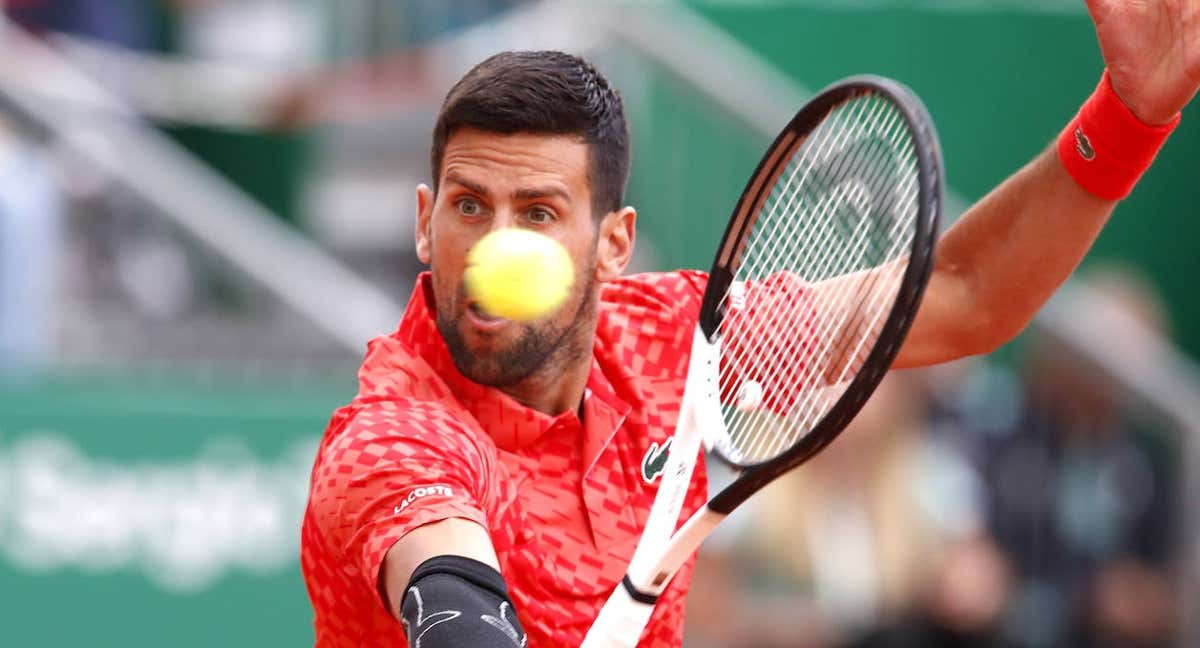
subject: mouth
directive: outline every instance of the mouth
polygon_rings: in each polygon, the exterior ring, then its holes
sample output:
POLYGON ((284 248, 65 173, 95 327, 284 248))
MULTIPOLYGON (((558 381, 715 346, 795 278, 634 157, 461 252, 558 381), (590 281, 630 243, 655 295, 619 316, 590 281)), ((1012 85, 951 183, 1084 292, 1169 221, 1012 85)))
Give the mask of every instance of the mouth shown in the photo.
POLYGON ((486 331, 494 331, 504 327, 510 321, 493 315, 484 310, 477 302, 469 302, 466 309, 467 318, 474 328, 486 331))

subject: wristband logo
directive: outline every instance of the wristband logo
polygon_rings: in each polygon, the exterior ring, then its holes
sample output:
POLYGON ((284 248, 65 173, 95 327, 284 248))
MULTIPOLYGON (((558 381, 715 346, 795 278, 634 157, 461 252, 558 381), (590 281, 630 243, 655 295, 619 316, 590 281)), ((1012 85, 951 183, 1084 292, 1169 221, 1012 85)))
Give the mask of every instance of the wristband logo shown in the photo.
POLYGON ((402 500, 400 504, 395 506, 393 514, 398 515, 418 499, 430 496, 439 496, 452 497, 454 494, 450 487, 442 485, 435 485, 433 486, 419 487, 414 489, 402 500))
POLYGON ((1095 152, 1088 137, 1084 134, 1081 127, 1077 127, 1074 132, 1076 143, 1075 149, 1085 161, 1092 161, 1095 157, 1095 152))

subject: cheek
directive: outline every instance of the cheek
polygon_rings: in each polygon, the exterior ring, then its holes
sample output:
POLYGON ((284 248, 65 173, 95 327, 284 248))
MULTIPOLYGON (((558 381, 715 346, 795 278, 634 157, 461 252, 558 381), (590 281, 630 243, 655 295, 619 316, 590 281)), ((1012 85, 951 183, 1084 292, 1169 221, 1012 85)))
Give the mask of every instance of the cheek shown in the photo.
POLYGON ((465 265, 466 252, 470 245, 464 243, 465 238, 451 227, 435 225, 430 230, 430 265, 434 272, 443 276, 459 275, 465 265))
POLYGON ((462 275, 461 257, 455 254, 455 249, 436 242, 430 246, 430 269, 432 276, 432 282, 438 311, 444 315, 452 314, 457 307, 457 298, 462 275))
POLYGON ((595 288, 596 257, 594 253, 594 248, 578 250, 574 267, 575 274, 567 302, 561 310, 560 315, 563 321, 572 320, 578 313, 581 306, 595 288))
POLYGON ((596 242, 593 240, 573 257, 576 259, 575 268, 575 275, 573 287, 573 291, 584 291, 593 283, 597 269, 597 263, 598 255, 596 242))

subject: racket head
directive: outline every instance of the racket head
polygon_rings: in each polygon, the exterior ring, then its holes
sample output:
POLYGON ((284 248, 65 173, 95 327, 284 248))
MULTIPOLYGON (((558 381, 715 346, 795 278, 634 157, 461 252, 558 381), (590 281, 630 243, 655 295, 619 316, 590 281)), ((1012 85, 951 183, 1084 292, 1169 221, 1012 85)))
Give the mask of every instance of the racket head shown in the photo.
MULTIPOLYGON (((715 455, 745 474, 709 505, 725 513, 775 476, 807 460, 830 443, 859 411, 891 365, 914 318, 933 265, 933 250, 943 199, 943 172, 939 145, 933 123, 919 99, 900 83, 874 75, 848 78, 824 90, 797 113, 765 153, 737 203, 712 266, 698 324, 704 336, 723 345, 719 396, 725 431, 708 440, 715 455), (884 295, 873 311, 854 352, 846 358, 847 375, 832 388, 826 384, 831 375, 808 369, 787 369, 817 362, 822 349, 804 349, 804 356, 779 352, 776 343, 787 327, 820 329, 806 334, 830 333, 832 325, 812 327, 812 312, 824 307, 831 313, 851 304, 854 295, 842 295, 843 302, 797 307, 738 302, 756 283, 764 284, 782 275, 801 279, 786 301, 804 304, 804 286, 833 285, 831 278, 848 284, 890 274, 888 286, 869 288, 871 296, 884 295), (731 329, 739 316, 752 324, 755 315, 741 316, 755 308, 771 309, 759 328, 776 328, 755 351, 731 329), (738 428, 779 426, 782 420, 790 436, 756 449, 748 446, 749 433, 738 436, 738 428), (860 254, 841 263, 826 264, 821 257, 836 255, 839 238, 851 228, 860 254), (779 373, 756 382, 746 369, 754 352, 772 357, 763 361, 779 373), (745 424, 746 410, 765 410, 779 420, 745 424), (790 378, 801 383, 789 394, 771 393, 790 378), (783 249, 759 254, 770 245, 783 249), (796 412, 803 397, 803 417, 796 412), (779 228, 800 226, 790 233, 779 228)), ((788 286, 774 286, 788 296, 788 286)))

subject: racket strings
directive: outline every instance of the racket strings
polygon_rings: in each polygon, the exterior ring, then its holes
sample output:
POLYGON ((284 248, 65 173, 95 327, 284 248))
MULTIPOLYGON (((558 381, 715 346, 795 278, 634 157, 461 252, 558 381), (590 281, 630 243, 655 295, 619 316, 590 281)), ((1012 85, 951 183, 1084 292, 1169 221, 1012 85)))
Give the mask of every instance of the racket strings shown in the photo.
MULTIPOLYGON (((781 428, 786 434, 760 435, 758 430, 770 424, 765 416, 755 422, 754 429, 742 435, 764 441, 774 441, 767 447, 756 445, 749 447, 749 455, 773 455, 795 442, 796 436, 809 428, 810 419, 823 415, 841 391, 836 388, 814 388, 800 394, 804 399, 794 405, 791 415, 796 419, 797 425, 781 428)), ((863 311, 853 311, 854 322, 845 322, 852 311, 841 304, 822 305, 817 303, 813 308, 818 312, 831 311, 841 316, 825 320, 825 327, 818 321, 807 334, 812 337, 825 340, 824 348, 808 349, 809 359, 844 358, 845 351, 828 349, 837 340, 842 347, 849 343, 849 337, 826 335, 824 331, 836 331, 848 326, 860 328, 863 311)), ((820 387, 819 377, 826 373, 826 367, 836 361, 803 363, 802 359, 788 367, 786 375, 774 380, 768 378, 770 390, 777 391, 798 384, 820 387)), ((871 284, 860 281, 841 293, 842 301, 862 301, 877 293, 871 284)), ((836 384, 848 372, 857 370, 862 355, 859 350, 869 338, 863 336, 849 359, 835 360, 843 367, 842 372, 831 381, 836 384)), ((792 405, 781 397, 775 397, 774 413, 782 414, 779 404, 792 405)), ((855 241, 862 244, 863 236, 858 236, 855 241)), ((794 391, 787 399, 794 399, 796 395, 794 391)), ((883 312, 876 307, 875 313, 883 312)))
POLYGON ((834 405, 873 347, 894 298, 904 270, 902 260, 910 245, 917 205, 918 177, 915 152, 900 112, 884 97, 865 93, 833 107, 818 128, 795 147, 760 208, 760 214, 744 246, 733 289, 727 294, 720 386, 728 436, 718 441, 718 449, 735 463, 757 463, 772 458, 797 443, 834 405))
MULTIPOLYGON (((870 311, 876 315, 865 330, 878 331, 877 321, 885 310, 868 303, 866 308, 849 308, 850 303, 857 303, 886 293, 876 289, 876 284, 881 275, 877 272, 861 276, 847 289, 833 294, 841 297, 838 301, 827 306, 819 303, 813 304, 817 314, 832 313, 833 317, 825 318, 812 334, 825 345, 817 351, 815 358, 828 361, 807 363, 809 370, 801 384, 810 385, 822 376, 829 362, 844 357, 845 353, 835 347, 851 345, 856 336, 838 333, 843 330, 862 330, 861 317, 870 311), (863 281, 864 276, 873 281, 863 281)), ((807 430, 815 417, 823 416, 842 391, 836 388, 809 389, 810 397, 803 402, 797 418, 803 425, 791 428, 792 434, 807 430)), ((876 258, 871 263, 879 262, 878 251, 864 246, 871 242, 866 236, 865 220, 859 219, 856 224, 855 232, 849 235, 848 253, 843 259, 860 258, 874 250, 876 258)), ((859 335, 855 350, 846 360, 837 363, 842 366, 842 371, 834 377, 825 379, 835 386, 844 381, 847 373, 858 369, 865 355, 859 351, 872 337, 859 335)), ((860 157, 854 167, 835 171, 835 176, 845 172, 852 178, 862 178, 866 186, 877 187, 875 195, 890 188, 885 184, 881 184, 878 174, 864 175, 862 168, 868 158, 860 157)), ((790 445, 797 439, 776 435, 758 437, 775 440, 771 447, 766 448, 767 454, 774 454, 790 445)), ((892 119, 876 129, 887 136, 890 148, 895 148, 897 141, 895 126, 898 120, 892 119)), ((820 269, 817 276, 827 276, 855 268, 837 268, 835 273, 820 269)), ((885 169, 884 165, 875 164, 875 171, 885 169)), ((823 259, 836 258, 826 254, 820 254, 823 259)))
MULTIPOLYGON (((814 349, 809 349, 808 362, 799 359, 792 366, 801 370, 802 374, 789 376, 784 389, 800 385, 811 387, 795 394, 800 400, 791 411, 792 425, 780 427, 771 424, 766 417, 761 417, 747 434, 759 442, 748 449, 752 456, 773 456, 794 444, 800 435, 812 427, 817 418, 824 415, 841 394, 845 373, 857 369, 858 350, 847 358, 845 351, 837 349, 852 344, 852 336, 837 333, 843 330, 858 330, 865 309, 850 307, 879 293, 874 288, 875 281, 862 281, 863 277, 877 279, 877 275, 863 275, 846 289, 832 294, 837 300, 826 305, 818 300, 810 300, 813 312, 826 317, 817 317, 814 325, 808 333, 819 345, 814 349), (841 373, 831 379, 827 376, 831 366, 843 366, 841 373), (779 430, 771 434, 763 433, 768 429, 779 430), (824 387, 822 377, 831 384, 824 387)), ((836 232, 846 243, 844 258, 863 258, 871 253, 865 220, 858 220, 851 231, 844 230, 836 232)), ((819 276, 836 275, 848 269, 819 267, 810 271, 819 276)), ((862 176, 860 159, 859 164, 849 169, 834 169, 835 174, 846 173, 862 176)), ((833 196, 839 200, 846 198, 841 193, 845 185, 839 185, 833 196)), ((817 252, 826 251, 824 242, 816 246, 817 252)), ((818 206, 817 213, 827 213, 818 206)))
MULTIPOLYGON (((826 227, 810 236, 801 236, 803 223, 798 219, 775 217, 795 207, 796 198, 788 195, 797 186, 806 186, 818 160, 825 160, 830 148, 843 149, 847 141, 861 135, 861 125, 871 123, 878 115, 878 106, 872 106, 872 111, 864 115, 861 110, 868 105, 863 101, 852 116, 830 114, 828 124, 837 125, 849 120, 860 128, 827 128, 816 134, 811 145, 817 153, 792 162, 793 169, 786 181, 775 187, 773 205, 768 211, 770 218, 760 221, 760 238, 765 242, 755 250, 768 250, 774 253, 746 259, 743 276, 754 277, 786 267, 779 262, 787 258, 805 260, 813 256, 812 251, 826 249, 836 237, 849 238, 852 244, 860 244, 864 237, 851 235, 826 227), (781 223, 787 224, 782 233, 777 225, 781 223), (802 171, 798 184, 795 176, 802 171), (837 137, 829 138, 828 133, 835 133, 837 137), (797 241, 802 247, 795 250, 797 241)), ((797 425, 779 427, 772 424, 769 417, 761 416, 745 427, 739 437, 747 440, 743 445, 744 454, 754 457, 774 455, 774 445, 789 445, 800 431, 797 425), (775 434, 763 434, 762 430, 769 427, 777 430, 775 434)), ((786 404, 778 395, 779 390, 788 391, 788 386, 812 381, 802 372, 819 370, 815 363, 800 361, 784 353, 772 355, 787 371, 774 380, 768 379, 773 401, 769 406, 776 414, 782 414, 780 405, 786 404)), ((765 311, 765 318, 756 322, 762 331, 770 331, 764 346, 772 349, 795 333, 787 326, 761 326, 767 322, 779 321, 780 312, 765 311)), ((817 214, 827 214, 842 197, 843 188, 839 185, 834 190, 818 193, 818 204, 798 206, 817 214)), ((791 311, 785 314, 784 321, 793 322, 798 320, 796 309, 806 305, 803 296, 790 302, 780 301, 776 304, 791 304, 791 311)), ((805 403, 800 403, 800 411, 810 409, 805 407, 825 395, 814 390, 805 403)), ((796 269, 800 276, 827 271, 801 267, 796 269)), ((836 175, 849 158, 843 157, 829 170, 836 175)), ((732 366, 745 365, 744 359, 734 353, 732 366)), ((831 311, 845 316, 849 310, 834 307, 831 311)), ((809 358, 822 358, 822 353, 808 353, 809 358)), ((772 368, 764 366, 759 373, 769 373, 772 368)), ((805 420, 802 413, 798 422, 805 420)))
MULTIPOLYGON (((811 248, 826 248, 834 233, 828 228, 816 235, 805 237, 800 236, 803 225, 799 219, 775 218, 760 219, 755 234, 760 245, 747 251, 739 275, 744 278, 762 277, 782 267, 777 256, 784 255, 802 259, 810 255, 811 248), (770 250, 773 254, 754 254, 763 249, 770 250), (794 248, 797 242, 804 247, 794 248)), ((792 172, 783 183, 776 184, 773 191, 772 209, 767 210, 773 215, 788 200, 777 197, 796 183, 795 176, 801 171, 809 172, 816 157, 812 156, 807 159, 808 165, 791 162, 792 172)), ((821 136, 836 129, 827 129, 816 134, 810 141, 819 143, 813 145, 819 148, 827 147, 821 136)), ((817 203, 812 209, 819 214, 828 210, 828 204, 817 203)), ((768 336, 779 337, 788 333, 779 329, 772 329, 767 332, 768 336)), ((820 199, 827 203, 836 199, 836 194, 828 193, 820 199)), ((852 134, 847 130, 840 133, 843 137, 852 134)), ((802 275, 805 269, 801 268, 797 273, 802 275)), ((770 312, 769 316, 778 315, 770 312)))
MULTIPOLYGON (((798 219, 768 218, 759 218, 752 238, 757 245, 748 247, 738 274, 742 280, 758 277, 781 267, 774 255, 758 255, 758 251, 764 249, 802 259, 809 253, 803 248, 794 250, 796 242, 803 246, 821 248, 827 246, 833 230, 827 229, 801 240, 798 230, 802 225, 798 219)), ((790 334, 785 327, 765 325, 781 315, 776 308, 759 309, 755 324, 769 335, 758 345, 726 345, 730 351, 722 382, 729 382, 731 367, 741 369, 750 364, 747 354, 778 346, 781 338, 790 334)), ((773 187, 767 211, 769 216, 775 215, 786 202, 793 202, 787 198, 788 189, 796 186, 796 176, 800 173, 802 186, 820 155, 813 155, 789 161, 790 173, 773 187)), ((756 457, 762 453, 759 446, 766 438, 757 431, 766 425, 769 418, 760 416, 748 421, 746 417, 733 421, 731 437, 740 443, 740 454, 756 457)), ((854 129, 825 128, 815 131, 804 144, 818 151, 826 151, 831 145, 844 146, 844 141, 854 134, 854 129), (830 140, 831 133, 837 136, 830 140)), ((793 321, 798 319, 796 309, 803 307, 803 298, 776 301, 774 307, 791 307, 784 320, 793 321)), ((775 357, 792 370, 778 382, 795 382, 801 378, 794 373, 806 363, 793 362, 786 355, 775 357)), ((826 193, 812 209, 817 214, 828 211, 828 203, 836 199, 835 193, 826 193)), ((761 398, 749 399, 742 397, 736 405, 740 409, 745 410, 756 405, 761 398)), ((837 124, 843 120, 836 108, 826 118, 825 124, 837 124)), ((758 367, 759 378, 768 380, 773 367, 758 367)), ((742 384, 756 385, 749 392, 758 396, 763 390, 761 383, 748 381, 742 384)), ((855 118, 861 118, 865 104, 857 104, 855 118)), ((779 385, 768 384, 767 388, 774 392, 780 389, 779 385)), ((781 437, 794 430, 781 429, 781 437)), ((772 403, 776 412, 780 409, 776 403, 772 403)))
MULTIPOLYGON (((821 235, 801 238, 796 230, 801 224, 797 219, 776 219, 768 221, 773 224, 786 223, 788 227, 782 234, 782 240, 793 241, 799 241, 808 247, 790 251, 793 257, 803 259, 810 256, 812 248, 821 249, 828 247, 829 239, 835 235, 833 229, 825 228, 821 235)), ((819 151, 824 151, 830 146, 841 146, 841 140, 858 134, 852 129, 844 129, 828 128, 822 133, 837 132, 842 137, 833 143, 818 136, 813 141, 818 143, 813 146, 819 151)), ((820 156, 809 156, 807 165, 793 164, 794 170, 787 180, 776 188, 776 195, 795 184, 794 175, 801 170, 811 171, 812 163, 820 156)), ((836 191, 825 193, 818 204, 808 209, 818 213, 828 212, 828 203, 836 201, 842 196, 843 189, 839 186, 836 191)), ((743 274, 750 276, 761 275, 762 271, 752 259, 748 259, 743 274)), ((781 241, 778 227, 768 235, 770 242, 766 247, 779 251, 781 246, 774 244, 781 241)), ((790 335, 790 332, 782 328, 769 329, 774 338, 790 335)), ((874 118, 875 113, 870 113, 864 121, 862 114, 855 114, 855 121, 863 123, 874 118)), ((780 266, 777 259, 762 257, 768 259, 766 264, 773 269, 780 266)), ((860 235, 851 237, 852 242, 860 244, 865 240, 860 230, 860 235)), ((850 313, 845 309, 832 309, 844 316, 850 313)), ((786 202, 776 199, 775 205, 779 206, 786 202)), ((800 274, 814 272, 801 268, 800 274)), ((767 317, 778 317, 778 313, 769 313, 767 317)), ((767 344, 775 344, 777 339, 770 339, 767 344)), ((735 364, 741 359, 734 357, 735 364)), ((835 115, 833 124, 839 119, 835 115)), ((840 236, 847 238, 843 231, 840 236)), ((818 273, 828 274, 827 270, 818 273)), ((797 367, 804 366, 796 363, 797 367)))
MULTIPOLYGON (((847 322, 847 317, 853 315, 856 320, 860 320, 866 309, 853 310, 845 307, 844 302, 827 307, 817 306, 817 311, 834 313, 836 317, 824 320, 827 326, 819 327, 815 335, 825 340, 825 348, 819 350, 816 358, 829 359, 843 356, 844 352, 828 348, 836 342, 841 346, 849 344, 852 336, 838 335, 825 335, 825 331, 839 331, 847 326, 862 327, 857 321, 847 322)), ((802 422, 811 415, 823 415, 824 411, 839 394, 837 389, 812 389, 810 398, 801 405, 807 405, 807 412, 802 412, 798 418, 802 422)), ((849 254, 841 258, 863 257, 867 250, 863 245, 869 242, 865 236, 864 221, 859 220, 853 233, 842 231, 840 235, 849 239, 849 254)), ((871 284, 860 281, 854 284, 852 290, 841 291, 842 302, 849 300, 858 301, 878 293, 871 284)), ((775 435, 773 447, 766 449, 767 453, 774 454, 777 449, 791 444, 795 439, 775 435)), ((832 380, 835 384, 844 378, 844 373, 857 369, 855 360, 856 352, 848 361, 840 363, 843 367, 842 374, 832 380)), ((819 376, 827 363, 808 363, 810 369, 808 378, 819 376)), ((862 158, 858 158, 859 165, 848 170, 852 177, 862 177, 862 158)), ((845 169, 832 169, 834 177, 844 173, 845 169)), ((869 338, 861 337, 857 346, 862 347, 869 338)), ((865 180, 868 185, 876 185, 874 178, 865 180)), ((818 271, 819 276, 827 276, 829 271, 818 271)), ((834 194, 839 199, 845 199, 842 195, 834 194)), ((877 313, 881 313, 881 309, 873 309, 877 313)), ((888 126, 882 129, 887 134, 888 126)), ((822 258, 833 258, 822 254, 822 258)), ((839 190, 845 185, 839 185, 839 190)))

